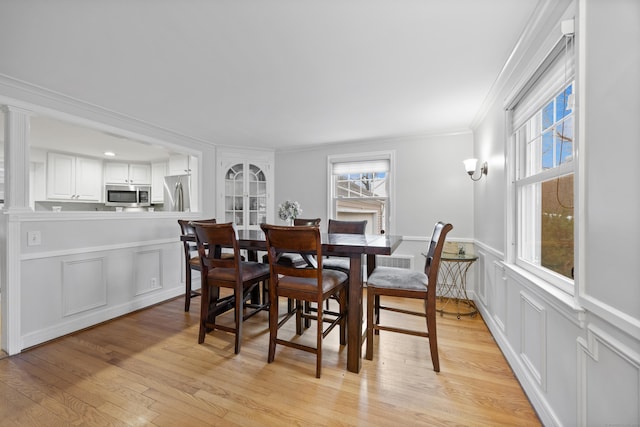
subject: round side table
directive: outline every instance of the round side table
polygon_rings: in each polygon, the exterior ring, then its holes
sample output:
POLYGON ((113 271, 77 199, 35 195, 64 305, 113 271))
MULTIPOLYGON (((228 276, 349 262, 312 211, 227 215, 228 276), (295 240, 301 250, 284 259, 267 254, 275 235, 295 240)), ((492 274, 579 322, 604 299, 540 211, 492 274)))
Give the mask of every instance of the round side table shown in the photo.
POLYGON ((468 254, 463 255, 443 253, 441 259, 441 268, 438 276, 437 293, 437 306, 436 310, 442 315, 447 314, 455 314, 459 320, 462 315, 474 316, 478 311, 474 302, 468 298, 466 288, 466 276, 468 271, 471 266, 478 258, 477 256, 468 254))

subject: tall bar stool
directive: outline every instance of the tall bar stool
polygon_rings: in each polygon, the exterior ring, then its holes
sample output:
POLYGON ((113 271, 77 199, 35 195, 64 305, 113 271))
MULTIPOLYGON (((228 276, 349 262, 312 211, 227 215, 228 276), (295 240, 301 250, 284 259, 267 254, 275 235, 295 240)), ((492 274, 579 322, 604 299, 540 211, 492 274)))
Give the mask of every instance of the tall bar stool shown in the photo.
POLYGON ((219 224, 192 222, 195 231, 198 251, 201 262, 201 290, 202 296, 198 342, 203 343, 207 332, 217 329, 235 333, 235 354, 240 353, 242 334, 242 325, 244 321, 260 311, 268 309, 268 303, 264 301, 258 304, 250 304, 246 301, 251 297, 251 292, 261 283, 269 280, 269 265, 252 261, 243 261, 240 252, 235 224, 231 223, 219 224), (216 324, 216 317, 233 308, 235 314, 233 327, 216 324), (233 294, 220 299, 220 288, 228 288, 233 290, 233 294), (222 256, 222 249, 230 249, 234 252, 232 257, 222 256))
MULTIPOLYGON (((192 289, 192 270, 201 271, 200 260, 197 249, 195 231, 189 220, 177 220, 181 230, 181 239, 183 243, 185 264, 185 312, 189 312, 191 298, 196 297, 201 295, 201 293, 192 289)), ((197 222, 214 224, 216 223, 216 219, 204 219, 197 222)))
POLYGON ((276 346, 278 344, 316 354, 316 377, 320 379, 322 362, 322 342, 329 332, 339 325, 340 331, 340 345, 346 344, 346 324, 347 306, 346 301, 347 285, 347 276, 344 272, 322 269, 322 248, 319 228, 315 226, 304 226, 290 227, 262 224, 261 227, 266 237, 268 255, 271 272, 269 287, 270 310, 269 319, 270 336, 268 362, 274 362, 276 346), (317 321, 316 347, 304 345, 295 340, 285 340, 278 337, 278 330, 295 314, 296 320, 296 336, 302 333, 302 318, 311 318, 317 321), (322 307, 325 300, 331 296, 336 296, 340 303, 340 312, 335 316, 326 316, 322 309, 318 309, 316 315, 305 313, 301 302, 315 302, 317 307, 322 307), (317 264, 299 268, 280 264, 277 257, 283 253, 295 253, 316 258, 317 264), (278 303, 281 296, 297 301, 295 309, 287 312, 282 320, 278 321, 279 311, 278 303))

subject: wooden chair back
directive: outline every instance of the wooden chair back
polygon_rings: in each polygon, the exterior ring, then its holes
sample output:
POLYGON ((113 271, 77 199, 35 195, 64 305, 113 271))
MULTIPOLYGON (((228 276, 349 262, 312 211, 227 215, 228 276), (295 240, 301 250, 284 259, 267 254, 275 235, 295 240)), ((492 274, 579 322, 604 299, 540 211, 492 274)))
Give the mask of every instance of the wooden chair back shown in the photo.
POLYGON ((367 220, 357 221, 349 221, 337 220, 329 219, 328 226, 328 233, 333 234, 365 234, 366 228, 368 222, 367 220))
POLYGON ((267 251, 272 275, 283 275, 297 277, 317 278, 321 284, 322 267, 321 252, 322 254, 321 241, 319 227, 315 226, 296 226, 292 227, 264 224, 261 227, 265 234, 267 246, 267 251), (299 268, 290 265, 278 263, 279 256, 284 253, 296 253, 304 256, 316 258, 319 261, 313 265, 308 265, 303 268, 299 268))
MULTIPOLYGON (((182 236, 190 237, 193 239, 183 239, 183 245, 185 264, 185 312, 188 312, 190 308, 190 299, 197 296, 200 296, 200 292, 192 290, 192 270, 201 271, 200 259, 198 255, 197 246, 195 238, 195 230, 188 220, 178 220, 182 236)), ((207 219, 198 221, 204 223, 216 223, 216 219, 207 219)))
POLYGON ((451 224, 439 221, 435 224, 426 255, 424 271, 428 278, 428 291, 429 297, 433 296, 435 299, 435 290, 437 281, 441 258, 446 238, 446 234, 454 228, 451 224))
POLYGON ((237 231, 234 223, 226 223, 222 224, 202 222, 193 222, 190 224, 194 227, 198 249, 204 274, 206 275, 208 270, 214 268, 222 268, 239 270, 240 266, 239 245, 237 241, 237 231), (231 249, 234 255, 233 257, 222 257, 222 248, 231 249))
MULTIPOLYGON (((183 236, 192 236, 195 238, 195 230, 192 224, 190 224, 194 221, 188 220, 178 220, 179 225, 183 236)), ((194 242, 183 241, 185 253, 185 258, 188 264, 190 259, 197 255, 197 246, 195 240, 193 241, 194 242)), ((211 219, 197 220, 198 223, 212 224, 216 224, 216 218, 211 219)))
POLYGON ((295 226, 319 226, 322 219, 318 218, 309 219, 301 218, 295 218, 293 222, 294 227, 295 226))

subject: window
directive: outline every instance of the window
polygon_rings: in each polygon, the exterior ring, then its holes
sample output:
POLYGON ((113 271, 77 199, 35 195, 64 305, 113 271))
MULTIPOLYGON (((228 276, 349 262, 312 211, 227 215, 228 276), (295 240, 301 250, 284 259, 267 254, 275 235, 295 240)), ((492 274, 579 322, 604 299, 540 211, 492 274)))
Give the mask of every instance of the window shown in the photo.
POLYGON ((372 153, 353 156, 329 156, 329 187, 330 207, 329 218, 341 220, 367 220, 367 233, 383 234, 390 229, 390 193, 392 153, 372 153))
POLYGON ((574 232, 575 226, 574 203, 574 152, 576 142, 574 136, 574 106, 573 55, 568 52, 573 39, 568 39, 564 45, 556 49, 527 91, 514 106, 512 116, 513 169, 515 196, 513 209, 515 229, 515 262, 519 265, 568 292, 572 292, 574 263, 574 232))

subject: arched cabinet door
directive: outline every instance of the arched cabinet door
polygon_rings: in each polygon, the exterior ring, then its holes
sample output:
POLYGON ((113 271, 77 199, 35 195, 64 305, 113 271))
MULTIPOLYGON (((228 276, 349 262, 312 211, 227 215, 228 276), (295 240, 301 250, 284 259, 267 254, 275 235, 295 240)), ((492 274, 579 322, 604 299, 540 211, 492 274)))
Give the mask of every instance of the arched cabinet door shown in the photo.
POLYGON ((272 184, 271 179, 271 164, 267 162, 228 160, 222 160, 220 164, 223 175, 223 188, 220 195, 217 217, 225 222, 234 222, 239 229, 251 229, 260 230, 260 224, 269 221, 269 209, 272 209, 270 196, 272 184))

